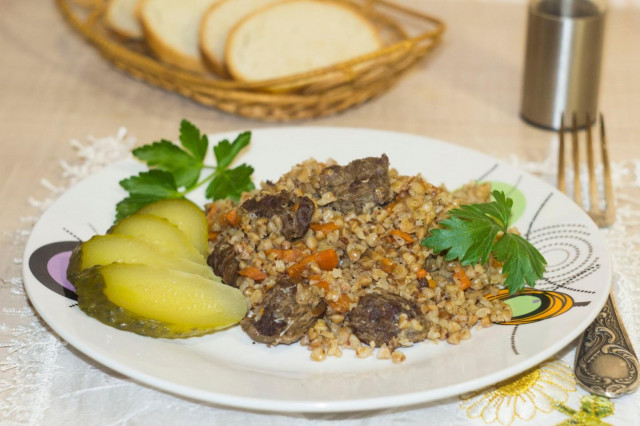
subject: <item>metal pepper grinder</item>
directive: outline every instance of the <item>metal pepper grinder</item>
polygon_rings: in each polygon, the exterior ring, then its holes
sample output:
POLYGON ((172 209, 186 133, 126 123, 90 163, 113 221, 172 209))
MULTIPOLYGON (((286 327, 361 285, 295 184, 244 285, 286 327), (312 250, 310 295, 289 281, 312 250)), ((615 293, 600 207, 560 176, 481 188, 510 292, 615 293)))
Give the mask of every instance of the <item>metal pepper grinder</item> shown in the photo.
POLYGON ((560 128, 561 116, 571 117, 575 112, 578 127, 586 127, 586 117, 597 118, 598 106, 598 97, 607 4, 606 0, 530 0, 529 5, 521 112, 522 118, 531 123, 543 127, 556 130, 560 128))

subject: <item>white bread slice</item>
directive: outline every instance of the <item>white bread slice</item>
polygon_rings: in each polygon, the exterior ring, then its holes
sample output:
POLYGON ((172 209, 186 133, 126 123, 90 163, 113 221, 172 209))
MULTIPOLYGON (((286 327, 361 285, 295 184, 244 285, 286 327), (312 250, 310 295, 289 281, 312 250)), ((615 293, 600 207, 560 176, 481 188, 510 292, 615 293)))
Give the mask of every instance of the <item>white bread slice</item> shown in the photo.
POLYGON ((223 0, 214 4, 206 13, 201 24, 200 37, 200 45, 202 54, 206 64, 216 73, 223 76, 229 76, 224 59, 226 42, 229 34, 233 27, 240 21, 253 12, 259 9, 282 0, 223 0))
POLYGON ((109 0, 105 15, 105 22, 110 29, 123 37, 130 39, 142 39, 143 35, 142 28, 137 17, 136 9, 140 0, 109 0))
POLYGON ((199 46, 199 28, 204 14, 212 4, 219 0, 142 0, 139 9, 139 16, 147 43, 151 49, 161 60, 184 69, 201 72, 207 71, 201 58, 199 46))
POLYGON ((273 79, 325 67, 375 51, 381 47, 382 43, 375 27, 362 15, 354 9, 341 3, 317 0, 293 0, 277 3, 257 11, 239 22, 232 30, 228 38, 225 53, 225 61, 232 77, 238 80, 252 81, 273 79))

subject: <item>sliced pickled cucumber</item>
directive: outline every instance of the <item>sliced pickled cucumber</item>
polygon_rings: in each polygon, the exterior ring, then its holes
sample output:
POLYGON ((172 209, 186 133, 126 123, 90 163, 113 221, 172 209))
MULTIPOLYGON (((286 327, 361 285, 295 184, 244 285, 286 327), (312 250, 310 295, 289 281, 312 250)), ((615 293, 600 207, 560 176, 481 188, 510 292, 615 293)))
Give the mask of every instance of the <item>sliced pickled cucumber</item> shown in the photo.
POLYGON ((206 257, 208 253, 208 225, 204 211, 192 202, 186 199, 167 199, 152 203, 141 208, 138 213, 158 216, 166 219, 183 231, 192 244, 202 255, 206 257))
POLYGON ((71 278, 84 270, 99 265, 107 265, 113 263, 135 263, 177 270, 198 275, 216 281, 221 281, 205 263, 197 263, 185 258, 165 254, 146 242, 130 235, 109 234, 95 236, 78 246, 72 253, 67 274, 71 278))
POLYGON ((79 307, 87 314, 113 327, 151 337, 182 338, 203 335, 239 322, 246 315, 247 305, 245 298, 238 289, 196 275, 174 270, 143 265, 115 263, 108 265, 91 268, 77 275, 74 283, 77 289, 79 307))
POLYGON ((110 234, 114 234, 129 235, 144 241, 153 246, 158 250, 171 255, 185 258, 198 263, 202 263, 206 262, 205 258, 191 243, 183 232, 166 219, 152 215, 136 213, 122 220, 113 226, 109 231, 110 234))

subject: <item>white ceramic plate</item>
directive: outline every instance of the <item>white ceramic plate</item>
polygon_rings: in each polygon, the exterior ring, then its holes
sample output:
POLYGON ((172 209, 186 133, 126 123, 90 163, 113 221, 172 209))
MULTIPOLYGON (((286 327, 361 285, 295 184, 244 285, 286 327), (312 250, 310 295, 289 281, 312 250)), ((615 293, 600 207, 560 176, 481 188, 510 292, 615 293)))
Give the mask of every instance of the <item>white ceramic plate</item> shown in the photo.
MULTIPOLYGON (((113 221, 115 204, 126 195, 117 182, 142 169, 134 160, 118 163, 81 182, 59 198, 34 226, 24 257, 24 281, 30 299, 42 318, 69 343, 100 363, 141 382, 180 395, 231 406, 271 411, 330 412, 376 409, 414 404, 443 398, 490 385, 533 367, 570 343, 594 319, 607 298, 611 280, 611 263, 597 227, 579 207, 553 188, 531 176, 487 156, 453 145, 412 135, 378 131, 340 128, 280 128, 254 131, 251 146, 238 160, 255 166, 255 181, 275 179, 295 164, 312 156, 322 161, 331 157, 343 164, 357 158, 387 153, 392 166, 404 174, 421 173, 429 181, 453 189, 472 180, 490 181, 511 194, 522 211, 515 225, 541 250, 548 262, 548 271, 533 291, 510 301, 516 312, 515 324, 473 330, 473 338, 458 345, 421 343, 404 350, 407 361, 398 365, 372 357, 359 360, 352 351, 345 350, 342 358, 329 358, 321 363, 310 361, 308 349, 298 345, 271 347, 253 343, 238 327, 203 337, 180 340, 153 339, 113 329, 84 314, 69 297, 74 293, 63 289, 65 264, 71 247, 97 233, 104 233, 113 221)), ((234 138, 235 132, 210 136, 212 144, 223 138, 234 138)), ((203 194, 194 194, 193 201, 204 202, 203 194)))

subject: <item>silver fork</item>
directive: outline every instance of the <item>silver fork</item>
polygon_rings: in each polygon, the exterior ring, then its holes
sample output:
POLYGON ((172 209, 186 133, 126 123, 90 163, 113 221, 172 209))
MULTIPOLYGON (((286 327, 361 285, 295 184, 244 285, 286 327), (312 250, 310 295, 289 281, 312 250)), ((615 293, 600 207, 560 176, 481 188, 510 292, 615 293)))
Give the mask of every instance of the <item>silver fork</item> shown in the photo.
MULTIPOLYGON (((634 392, 640 385, 640 365, 620 317, 613 295, 610 293, 605 305, 594 321, 585 331, 580 338, 576 352, 574 371, 578 382, 591 393, 611 398, 634 392)), ((605 209, 600 208, 597 183, 595 176, 595 163, 593 151, 593 140, 590 124, 586 128, 586 146, 589 183, 589 208, 587 212, 599 227, 611 225, 615 219, 615 211, 611 173, 603 115, 600 114, 600 139, 604 186, 605 209)), ((576 123, 576 115, 573 113, 571 129, 571 146, 573 161, 573 176, 574 201, 582 207, 582 195, 580 179, 580 154, 579 133, 576 123)), ((559 132, 558 189, 566 193, 565 170, 565 128, 563 115, 559 132)), ((591 117, 587 116, 587 123, 591 123, 591 117)))

